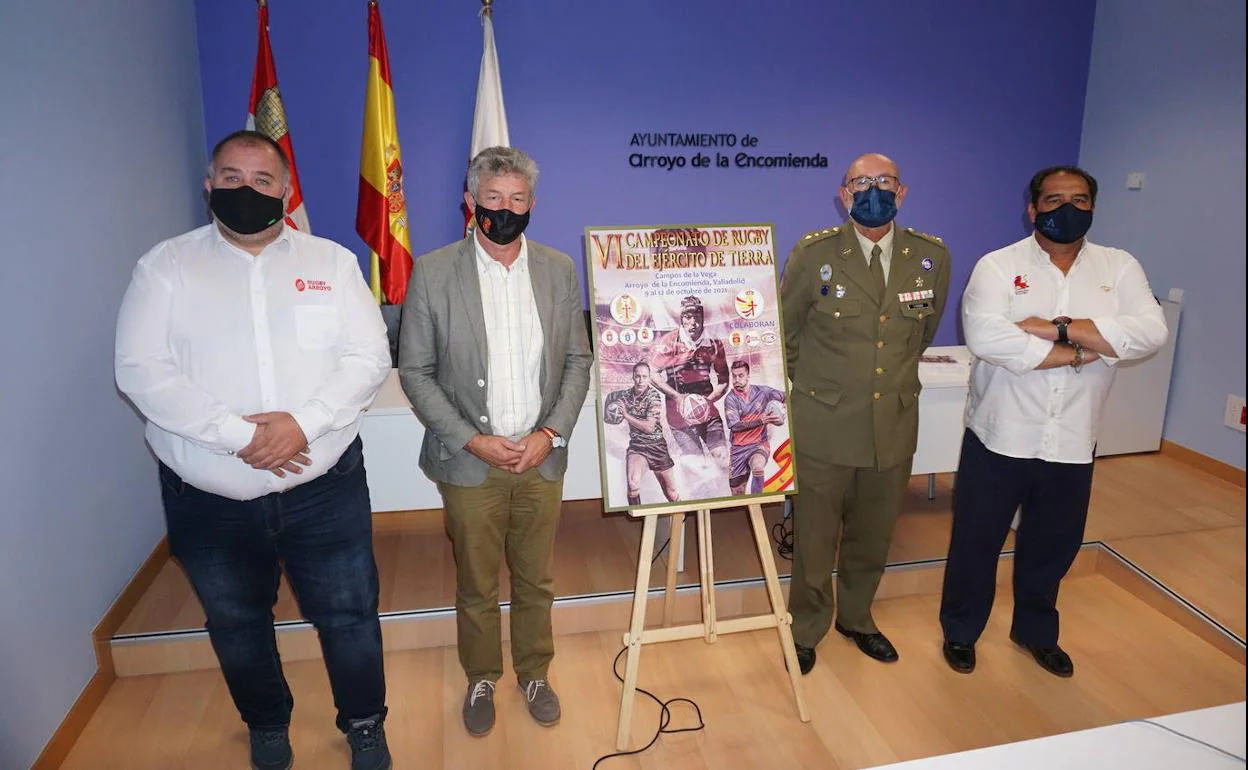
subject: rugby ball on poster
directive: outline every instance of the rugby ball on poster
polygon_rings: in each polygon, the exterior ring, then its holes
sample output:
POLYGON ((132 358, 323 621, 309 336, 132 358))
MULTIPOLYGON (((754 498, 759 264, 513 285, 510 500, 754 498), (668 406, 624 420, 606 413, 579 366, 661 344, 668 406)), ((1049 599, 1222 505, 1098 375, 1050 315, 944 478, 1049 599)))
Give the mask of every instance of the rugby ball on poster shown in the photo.
POLYGON ((687 394, 682 397, 679 403, 679 413, 684 420, 691 424, 698 424, 706 421, 710 418, 712 413, 710 404, 704 396, 697 394, 687 394))
POLYGON ((624 408, 618 401, 614 401, 606 407, 604 415, 604 422, 611 425, 620 424, 624 419, 624 408))
POLYGON ((787 417, 786 409, 783 402, 774 400, 769 402, 765 410, 765 413, 771 415, 778 415, 780 418, 780 424, 784 424, 787 417))

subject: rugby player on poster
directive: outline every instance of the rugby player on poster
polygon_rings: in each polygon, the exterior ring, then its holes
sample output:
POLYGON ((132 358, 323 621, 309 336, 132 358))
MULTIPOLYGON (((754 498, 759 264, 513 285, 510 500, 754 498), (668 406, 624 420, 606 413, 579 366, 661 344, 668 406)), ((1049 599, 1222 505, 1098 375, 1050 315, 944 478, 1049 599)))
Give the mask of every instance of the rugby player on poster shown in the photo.
POLYGON ((673 502, 679 500, 673 471, 674 465, 663 431, 661 420, 662 395, 652 383, 650 366, 645 361, 634 364, 632 371, 633 387, 615 391, 607 397, 604 412, 604 422, 612 425, 627 422, 629 429, 629 442, 626 452, 627 492, 629 506, 641 505, 641 483, 647 470, 653 472, 666 499, 673 502))
POLYGON ((736 360, 731 367, 731 389, 724 400, 727 424, 731 435, 731 465, 729 482, 733 496, 746 494, 746 479, 750 480, 750 494, 763 493, 765 467, 770 454, 768 425, 783 425, 785 419, 784 392, 767 386, 750 384, 750 367, 746 360, 736 360))
POLYGON ((722 418, 715 404, 727 391, 729 372, 723 342, 705 333, 705 313, 701 299, 688 295, 680 301, 680 326, 663 336, 658 342, 654 359, 653 383, 666 395, 666 413, 674 442, 683 455, 710 454, 716 466, 724 470, 728 462, 726 439, 722 418))

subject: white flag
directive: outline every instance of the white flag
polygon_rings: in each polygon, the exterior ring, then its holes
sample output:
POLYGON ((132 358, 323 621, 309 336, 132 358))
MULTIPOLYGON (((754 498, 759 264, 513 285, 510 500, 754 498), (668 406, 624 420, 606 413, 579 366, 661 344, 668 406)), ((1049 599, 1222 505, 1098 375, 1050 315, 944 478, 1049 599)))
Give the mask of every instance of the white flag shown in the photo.
POLYGON ((491 16, 487 13, 482 15, 484 39, 474 114, 470 159, 486 148, 494 146, 510 146, 509 137, 491 16))

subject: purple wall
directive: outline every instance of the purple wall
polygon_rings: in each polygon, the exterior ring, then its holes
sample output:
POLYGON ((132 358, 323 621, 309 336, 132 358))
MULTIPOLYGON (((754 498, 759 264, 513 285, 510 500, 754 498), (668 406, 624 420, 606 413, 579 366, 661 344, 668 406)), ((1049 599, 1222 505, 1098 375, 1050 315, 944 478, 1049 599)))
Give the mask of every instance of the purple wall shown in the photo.
POLYGON ((1156 0, 1148 4, 1128 0, 1101 0, 1098 6, 1080 161, 1102 181, 1092 239, 1129 250, 1141 261, 1155 293, 1165 297, 1171 287, 1185 290, 1174 369, 1163 435, 1166 439, 1242 469, 1245 465, 1245 435, 1222 425, 1228 395, 1245 395, 1245 97, 1245 5, 1217 0, 1156 0), (1124 182, 1129 172, 1145 173, 1144 189, 1127 190, 1124 182))
MULTIPOLYGON (((833 192, 847 163, 863 151, 883 151, 897 160, 912 191, 899 222, 943 237, 953 250, 955 297, 978 256, 1025 235, 1023 189, 1032 172, 1047 164, 1074 162, 1078 156, 1095 5, 1085 0, 1057 0, 1040 6, 979 0, 874 5, 783 0, 762 3, 650 0, 617 3, 499 0, 495 21, 512 144, 531 152, 543 169, 531 237, 582 258, 581 233, 586 225, 772 221, 782 253, 806 232, 840 222, 833 192), (826 170, 680 169, 672 172, 628 167, 630 135, 645 132, 747 132, 760 137, 759 153, 823 153, 831 164, 826 170)), ((461 223, 456 205, 463 186, 482 33, 471 2, 383 2, 412 220, 413 250, 419 254, 459 237, 461 223)), ((364 253, 354 222, 366 59, 366 4, 326 0, 273 1, 270 5, 272 43, 313 230, 364 253)), ((206 127, 209 142, 242 125, 255 53, 255 5, 242 1, 196 0, 206 127)), ((949 313, 936 344, 951 344, 957 339, 955 316, 949 313)))

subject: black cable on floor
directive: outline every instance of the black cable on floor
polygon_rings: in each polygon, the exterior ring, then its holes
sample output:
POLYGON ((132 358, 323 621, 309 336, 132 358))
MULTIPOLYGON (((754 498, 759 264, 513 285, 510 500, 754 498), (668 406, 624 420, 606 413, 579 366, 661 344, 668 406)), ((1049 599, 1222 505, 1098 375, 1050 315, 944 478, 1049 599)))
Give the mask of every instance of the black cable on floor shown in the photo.
POLYGON ((654 555, 652 559, 652 564, 654 564, 659 558, 667 548, 671 541, 671 536, 669 535, 668 537, 654 555))
MULTIPOLYGON (((664 702, 647 690, 637 687, 636 692, 643 694, 658 704, 660 708, 660 715, 659 726, 650 742, 640 749, 618 752, 602 756, 596 760, 591 770, 597 770, 599 764, 609 759, 614 758, 639 754, 647 750, 656 743, 660 736, 665 733, 670 734, 703 730, 706 727, 699 708, 693 700, 686 698, 672 698, 664 702), (693 708, 697 716, 698 723, 695 727, 675 728, 670 728, 672 717, 669 706, 680 702, 688 703, 693 708)), ((617 654, 613 662, 613 674, 622 685, 624 681, 618 670, 619 661, 628 648, 624 647, 617 654)))
POLYGON ((784 518, 772 527, 772 536, 778 555, 787 560, 792 561, 793 557, 793 509, 792 498, 787 498, 784 507, 784 518))
POLYGON ((1149 725, 1159 728, 1179 737, 1217 752, 1241 763, 1248 764, 1248 759, 1223 749, 1217 746, 1154 721, 1146 719, 1132 720, 1127 723, 1133 723, 1149 725))

